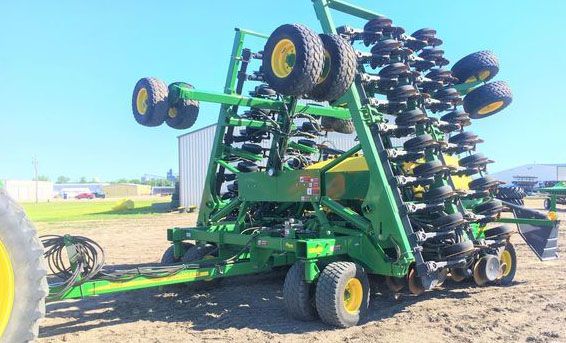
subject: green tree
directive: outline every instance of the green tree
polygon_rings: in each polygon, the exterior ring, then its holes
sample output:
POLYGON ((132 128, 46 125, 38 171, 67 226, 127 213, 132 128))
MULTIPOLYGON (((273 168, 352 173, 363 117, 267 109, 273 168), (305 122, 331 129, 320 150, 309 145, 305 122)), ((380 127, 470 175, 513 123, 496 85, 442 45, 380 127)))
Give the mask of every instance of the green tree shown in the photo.
POLYGON ((68 183, 70 182, 70 178, 65 176, 59 176, 56 181, 57 184, 61 184, 68 183))
POLYGON ((79 180, 79 183, 87 183, 87 178, 83 176, 83 178, 82 176, 79 180))
POLYGON ((37 178, 34 178, 33 181, 50 181, 49 177, 44 175, 38 175, 37 178))

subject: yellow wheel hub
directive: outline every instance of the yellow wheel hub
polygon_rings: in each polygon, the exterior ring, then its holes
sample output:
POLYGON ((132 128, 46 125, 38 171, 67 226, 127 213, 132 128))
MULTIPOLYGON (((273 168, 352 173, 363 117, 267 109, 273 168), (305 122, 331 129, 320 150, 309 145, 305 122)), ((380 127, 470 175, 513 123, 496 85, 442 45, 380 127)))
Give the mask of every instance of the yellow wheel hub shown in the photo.
POLYGON ((147 111, 148 103, 147 105, 148 97, 148 92, 146 88, 141 88, 138 92, 136 98, 136 107, 137 111, 140 115, 144 115, 147 111))
POLYGON ((0 338, 2 337, 5 329, 6 328, 10 318, 13 306, 15 289, 14 274, 9 255, 7 250, 0 240, 0 338))
POLYGON ((508 250, 504 250, 501 256, 500 261, 503 266, 502 274, 502 278, 508 276, 511 271, 513 266, 512 267, 513 262, 511 254, 508 250))
POLYGON ((478 112, 479 115, 485 115, 493 112, 497 110, 503 106, 504 102, 505 101, 499 100, 501 101, 496 101, 489 104, 481 108, 478 112))
POLYGON ((346 310, 350 313, 354 313, 358 312, 361 306, 363 298, 363 288, 361 282, 356 278, 350 278, 346 284, 344 291, 344 306, 346 310))
POLYGON ((326 80, 330 72, 331 64, 331 60, 330 53, 326 50, 324 50, 324 64, 322 73, 320 77, 317 82, 317 84, 320 84, 326 80))
POLYGON ((176 117, 178 113, 176 108, 174 107, 170 107, 168 111, 168 115, 170 118, 174 118, 176 117))
POLYGON ((287 39, 283 39, 278 42, 274 48, 271 58, 271 68, 274 74, 279 78, 284 78, 288 76, 292 71, 295 63, 296 54, 296 50, 295 46, 291 40, 287 39))
POLYGON ((483 70, 479 72, 477 76, 474 75, 469 77, 470 78, 466 79, 465 83, 473 83, 479 81, 477 80, 483 81, 487 79, 491 74, 492 73, 488 70, 483 70))

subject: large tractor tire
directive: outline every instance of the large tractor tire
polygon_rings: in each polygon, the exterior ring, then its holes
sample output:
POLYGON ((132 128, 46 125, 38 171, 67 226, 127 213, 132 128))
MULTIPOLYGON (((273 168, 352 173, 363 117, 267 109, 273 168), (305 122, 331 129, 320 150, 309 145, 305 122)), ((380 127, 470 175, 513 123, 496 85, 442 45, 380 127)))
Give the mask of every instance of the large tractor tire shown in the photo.
POLYGON ((509 187, 500 187, 497 189, 496 198, 512 203, 522 206, 524 205, 524 199, 526 195, 525 191, 521 187, 511 186, 509 187))
POLYGON ((320 101, 334 101, 341 97, 352 84, 355 76, 357 65, 357 59, 356 54, 350 43, 338 35, 332 34, 321 34, 320 37, 324 46, 324 65, 322 73, 318 79, 317 84, 309 95, 313 99, 320 101))
POLYGON ((155 127, 161 125, 165 120, 167 116, 169 107, 168 100, 168 87, 164 82, 155 78, 142 78, 137 82, 132 95, 132 110, 136 121, 143 126, 155 127))
POLYGON ((354 125, 351 119, 340 119, 329 117, 322 117, 321 122, 321 127, 326 130, 344 134, 350 134, 354 133, 355 129, 354 125))
POLYGON ((348 327, 357 325, 367 312, 369 305, 369 301, 370 289, 368 277, 364 270, 360 265, 350 262, 334 262, 327 265, 321 273, 317 282, 316 291, 316 309, 322 321, 330 325, 340 327, 348 327))
POLYGON ((507 83, 500 81, 495 81, 481 86, 473 90, 464 97, 464 108, 467 113, 469 113, 469 117, 473 119, 479 119, 487 117, 499 112, 511 104, 513 96, 512 92, 507 83))
POLYGON ((299 261, 294 264, 287 273, 284 284, 283 292, 284 298, 284 302, 287 312, 294 318, 303 321, 310 321, 317 318, 317 314, 315 304, 315 283, 308 283, 304 280, 305 276, 305 270, 304 263, 299 261))
POLYGON ((472 83, 480 81, 486 82, 495 77, 499 70, 499 63, 497 58, 493 52, 489 51, 479 51, 466 56, 456 62, 452 68, 452 75, 458 79, 460 83, 472 83))
POLYGON ((265 81, 276 91, 284 95, 291 96, 301 96, 310 93, 316 85, 322 73, 324 64, 324 46, 319 36, 313 31, 305 26, 297 24, 293 25, 289 24, 285 24, 277 28, 270 36, 264 48, 262 67, 265 81))
POLYGON ((14 202, 4 191, 0 189, 0 342, 7 342, 12 343, 33 341, 38 337, 39 321, 45 314, 45 299, 48 294, 47 271, 43 257, 44 249, 33 226, 26 217, 23 209, 14 202))
MULTIPOLYGON (((199 102, 195 100, 190 100, 180 99, 174 104, 170 105, 167 114, 165 121, 171 128, 182 130, 192 127, 198 118, 199 108, 199 102)), ((179 92, 179 88, 176 86, 183 86, 189 88, 193 88, 193 86, 187 83, 181 82, 176 82, 169 85, 169 98, 173 97, 178 98, 178 95, 172 95, 179 92)))

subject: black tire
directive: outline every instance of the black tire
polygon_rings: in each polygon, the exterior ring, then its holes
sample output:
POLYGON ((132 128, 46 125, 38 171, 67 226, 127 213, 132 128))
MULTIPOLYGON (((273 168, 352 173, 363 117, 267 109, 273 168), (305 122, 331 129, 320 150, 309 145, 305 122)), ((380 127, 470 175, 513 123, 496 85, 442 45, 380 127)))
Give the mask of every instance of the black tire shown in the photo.
POLYGON ((309 97, 318 101, 327 101, 331 102, 339 98, 346 92, 353 82, 357 67, 357 58, 354 50, 348 41, 336 34, 321 34, 320 38, 323 44, 325 52, 323 70, 317 84, 309 94, 309 97))
POLYGON ((497 192, 496 197, 499 199, 521 205, 526 194, 522 188, 514 186, 509 186, 511 187, 501 187, 497 189, 497 192))
POLYGON ((485 238, 488 239, 501 239, 509 237, 513 232, 512 228, 508 226, 501 225, 496 227, 490 228, 484 231, 485 238))
MULTIPOLYGON (((186 250, 185 255, 181 258, 181 262, 185 263, 189 263, 201 260, 206 258, 210 256, 214 257, 217 256, 217 247, 211 244, 202 244, 200 245, 195 245, 186 250)), ((192 282, 186 284, 192 290, 205 290, 210 289, 216 286, 220 283, 221 279, 214 279, 192 282)))
POLYGON ((479 51, 466 56, 455 63, 451 70, 454 77, 458 79, 460 83, 470 83, 480 81, 486 82, 495 77, 499 70, 499 61, 492 51, 479 51))
POLYGON ((456 195, 456 193, 453 188, 449 185, 444 185, 446 186, 442 186, 430 189, 423 194, 423 199, 425 203, 441 203, 446 201, 456 195))
POLYGON ((401 126, 413 126, 419 123, 425 122, 427 119, 426 114, 422 110, 418 109, 413 110, 405 111, 397 115, 395 119, 395 124, 401 126))
POLYGON ((298 261, 289 270, 286 275, 283 290, 284 303, 287 311, 293 318, 304 321, 310 321, 317 318, 317 314, 315 306, 315 283, 307 283, 304 279, 305 274, 304 263, 298 261))
POLYGON ((143 126, 153 127, 161 125, 165 120, 167 116, 169 106, 168 101, 168 89, 166 84, 162 81, 155 78, 141 78, 136 84, 133 92, 132 101, 132 110, 136 121, 143 126))
POLYGON ((408 140, 404 144, 404 149, 410 152, 417 152, 423 150, 427 148, 433 147, 438 145, 438 143, 431 135, 427 134, 424 134, 417 136, 408 140))
MULTIPOLYGON (((167 115, 166 120, 167 125, 175 129, 183 130, 192 127, 198 118, 199 108, 199 102, 195 100, 188 100, 180 99, 174 104, 170 105, 167 115)), ((194 87, 188 83, 180 82, 176 82, 169 85, 169 93, 179 92, 177 86, 182 86, 190 88, 194 87)))
POLYGON ((470 168, 477 168, 482 167, 491 162, 492 162, 482 154, 481 153, 477 153, 461 158, 458 162, 461 167, 470 168))
POLYGON ((463 255, 466 255, 473 252, 474 250, 474 246, 472 241, 464 241, 462 242, 457 243, 444 247, 442 250, 442 256, 447 259, 450 259, 454 257, 459 257, 463 255))
POLYGON ((460 145, 472 145, 477 143, 481 141, 481 139, 471 131, 464 131, 462 132, 457 134, 449 138, 449 142, 452 143, 460 145))
MULTIPOLYGON (((161 264, 166 265, 174 264, 180 262, 181 262, 181 258, 175 258, 174 253, 174 246, 172 245, 167 248, 162 256, 161 260, 161 264)), ((183 244, 185 251, 186 251, 191 248, 195 245, 187 242, 183 242, 183 244)))
POLYGON ((322 42, 318 35, 310 29, 305 26, 297 24, 285 24, 277 28, 270 36, 264 48, 262 67, 265 81, 276 91, 284 95, 293 96, 301 96, 310 93, 316 85, 319 78, 322 73, 324 62, 324 47, 322 42), (286 64, 286 68, 291 70, 283 73, 278 72, 273 69, 272 58, 278 44, 286 40, 292 41, 295 51, 295 58, 292 66, 286 64))
POLYGON ((339 133, 347 134, 351 134, 355 132, 355 128, 352 120, 348 119, 340 119, 329 117, 322 117, 321 122, 321 126, 324 130, 329 131, 333 131, 339 133))
POLYGON ((321 320, 327 324, 339 327, 350 327, 358 324, 361 319, 366 314, 369 304, 370 287, 367 275, 362 267, 355 263, 351 262, 332 262, 326 266, 319 276, 316 288, 316 308, 321 320), (360 302, 358 310, 347 311, 345 301, 346 286, 351 279, 358 280, 351 282, 355 283, 359 282, 361 286, 361 299, 356 299, 360 302))
POLYGON ((503 210, 503 206, 500 200, 494 199, 481 203, 473 208, 473 212, 477 214, 480 214, 488 216, 495 214, 502 211, 503 210))
POLYGON ((551 200, 548 198, 547 197, 544 201, 544 207, 546 210, 550 210, 551 208, 551 200))
POLYGON ((237 164, 237 169, 240 171, 245 173, 250 172, 255 172, 259 170, 258 166, 255 163, 247 161, 242 161, 237 164))
POLYGON ((516 273, 517 265, 517 258, 513 243, 507 242, 500 258, 500 263, 507 262, 505 258, 503 258, 503 254, 508 253, 511 263, 511 267, 506 267, 503 271, 503 275, 495 282, 500 285, 505 286, 510 285, 513 281, 516 273))
POLYGON ((457 227, 462 225, 466 223, 461 213, 455 212, 457 213, 444 215, 435 219, 432 223, 434 230, 439 231, 450 231, 457 227))
POLYGON ((0 319, 7 319, 6 328, 0 327, 0 342, 34 342, 38 335, 39 321, 45 316, 45 299, 49 291, 46 277, 47 273, 46 265, 43 257, 44 249, 31 222, 26 217, 22 208, 6 194, 4 190, 0 190, 0 276, 4 281, 0 287, 0 319), (5 281, 3 276, 6 276, 6 280, 12 279, 13 282, 5 281))
POLYGON ((464 97, 464 109, 472 119, 479 119, 487 117, 499 112, 511 104, 513 96, 510 87, 504 81, 495 81, 481 86, 473 90, 464 97))
POLYGON ((487 176, 481 177, 473 180, 469 182, 469 188, 473 190, 480 191, 490 189, 499 185, 500 181, 488 175, 487 176))
POLYGON ((441 172, 445 172, 448 168, 439 161, 436 160, 420 164, 413 168, 413 176, 420 177, 424 178, 432 176, 437 174, 441 172))

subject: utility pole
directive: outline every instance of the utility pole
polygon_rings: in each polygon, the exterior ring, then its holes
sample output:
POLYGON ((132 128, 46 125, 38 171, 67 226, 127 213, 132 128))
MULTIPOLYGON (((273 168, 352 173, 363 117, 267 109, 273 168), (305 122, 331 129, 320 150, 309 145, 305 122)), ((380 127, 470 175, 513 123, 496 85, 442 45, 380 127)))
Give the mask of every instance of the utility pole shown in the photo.
POLYGON ((38 203, 38 192, 39 186, 38 181, 39 183, 38 176, 38 161, 36 157, 34 156, 32 159, 32 165, 34 166, 35 184, 35 202, 38 203))

